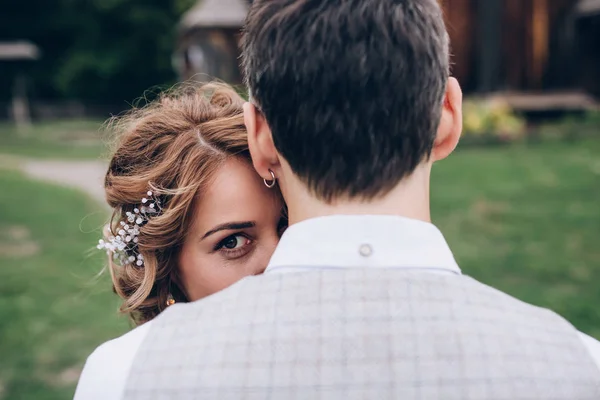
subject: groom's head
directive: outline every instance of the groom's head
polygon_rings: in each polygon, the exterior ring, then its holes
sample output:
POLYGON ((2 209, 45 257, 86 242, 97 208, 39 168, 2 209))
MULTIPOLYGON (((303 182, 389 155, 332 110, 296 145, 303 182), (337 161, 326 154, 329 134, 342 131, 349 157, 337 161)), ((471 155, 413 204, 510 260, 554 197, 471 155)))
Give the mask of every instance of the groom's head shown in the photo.
POLYGON ((267 179, 270 171, 283 161, 314 196, 327 203, 342 198, 372 199, 386 194, 424 162, 445 157, 455 147, 460 131, 460 90, 454 80, 449 83, 449 45, 441 10, 436 0, 255 0, 248 16, 243 42, 243 65, 253 107, 247 106, 245 110, 251 149, 257 171, 267 179))

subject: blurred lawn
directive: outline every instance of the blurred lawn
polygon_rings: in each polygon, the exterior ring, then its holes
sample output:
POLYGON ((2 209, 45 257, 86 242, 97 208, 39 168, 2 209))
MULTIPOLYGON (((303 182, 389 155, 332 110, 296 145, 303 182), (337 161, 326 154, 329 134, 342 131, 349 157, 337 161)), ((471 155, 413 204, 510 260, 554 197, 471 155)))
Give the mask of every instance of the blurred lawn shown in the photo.
POLYGON ((582 331, 600 338, 600 216, 600 138, 586 141, 541 143, 537 145, 499 148, 472 148, 460 151, 434 167, 432 188, 433 218, 446 237, 464 273, 528 302, 550 308, 564 316, 582 331))
MULTIPOLYGON (((465 148, 433 168, 433 221, 442 229, 465 273, 531 303, 551 308, 566 317, 582 331, 600 339, 600 247, 596 245, 600 231, 600 140, 556 142, 488 148, 465 148)), ((110 290, 109 278, 106 274, 95 280, 95 274, 102 269, 104 258, 94 247, 106 215, 96 213, 100 207, 78 192, 27 179, 14 171, 0 169, 0 319, 0 399, 55 399, 71 397, 84 360, 98 344, 127 330, 129 322, 116 316, 117 298, 110 290)), ((19 138, 0 125, 0 152, 42 158, 97 158, 103 151, 97 122, 52 123, 34 128, 29 138, 19 138), (69 138, 93 138, 83 147, 71 146, 69 138)))
POLYGON ((71 399, 84 360, 97 345, 126 331, 129 325, 126 319, 117 317, 118 302, 111 290, 108 273, 96 278, 103 265, 104 259, 94 247, 106 214, 97 212, 101 208, 79 192, 29 180, 14 171, 0 170, 0 277, 0 399, 71 399))
POLYGON ((14 125, 6 123, 0 123, 0 153, 9 154, 17 156, 40 158, 85 159, 96 159, 105 154, 105 144, 108 140, 101 121, 87 120, 66 120, 49 122, 41 124, 35 124, 28 128, 21 130, 16 129, 14 125))

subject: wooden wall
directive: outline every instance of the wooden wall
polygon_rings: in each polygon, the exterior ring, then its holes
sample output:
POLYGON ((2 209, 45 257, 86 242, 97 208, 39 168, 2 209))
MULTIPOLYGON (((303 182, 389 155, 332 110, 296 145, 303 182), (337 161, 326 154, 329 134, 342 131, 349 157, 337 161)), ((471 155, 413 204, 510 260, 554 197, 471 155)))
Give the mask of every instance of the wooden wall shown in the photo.
POLYGON ((569 63, 572 63, 573 49, 568 43, 568 30, 571 23, 572 12, 577 0, 437 0, 442 4, 451 41, 452 51, 453 73, 460 81, 466 91, 517 90, 537 91, 563 87, 567 87, 573 83, 575 71, 569 71, 569 63))
POLYGON ((569 78, 556 76, 557 69, 562 69, 559 65, 569 58, 569 47, 562 44, 569 20, 569 14, 576 2, 572 0, 505 0, 506 6, 504 14, 503 52, 505 60, 506 76, 506 84, 510 87, 523 88, 531 90, 539 90, 568 85, 569 78))
POLYGON ((474 66, 475 66, 476 42, 476 7, 475 0, 440 0, 445 14, 447 28, 450 38, 451 43, 452 65, 452 75, 456 77, 461 83, 465 91, 474 90, 476 85, 474 66))

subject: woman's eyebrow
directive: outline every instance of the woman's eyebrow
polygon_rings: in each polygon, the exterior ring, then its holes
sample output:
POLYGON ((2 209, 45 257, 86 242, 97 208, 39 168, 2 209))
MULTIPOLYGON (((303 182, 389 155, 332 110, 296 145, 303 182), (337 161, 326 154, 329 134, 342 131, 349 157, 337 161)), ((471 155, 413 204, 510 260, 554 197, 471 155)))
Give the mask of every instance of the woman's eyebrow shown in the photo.
POLYGON ((202 240, 215 233, 225 230, 234 230, 245 229, 255 227, 256 223, 253 221, 246 221, 244 222, 230 222, 218 225, 205 233, 202 238, 202 240))

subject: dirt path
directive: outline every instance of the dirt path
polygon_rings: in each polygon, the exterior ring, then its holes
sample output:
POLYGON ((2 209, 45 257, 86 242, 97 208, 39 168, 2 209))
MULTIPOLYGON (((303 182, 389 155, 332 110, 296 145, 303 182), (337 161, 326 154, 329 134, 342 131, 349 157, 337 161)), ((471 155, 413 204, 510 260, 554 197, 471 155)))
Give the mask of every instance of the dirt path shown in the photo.
POLYGON ((105 163, 98 161, 62 161, 26 160, 21 163, 21 168, 24 172, 33 177, 61 185, 76 188, 83 191, 100 203, 104 204, 104 198, 103 181, 107 166, 105 163))

